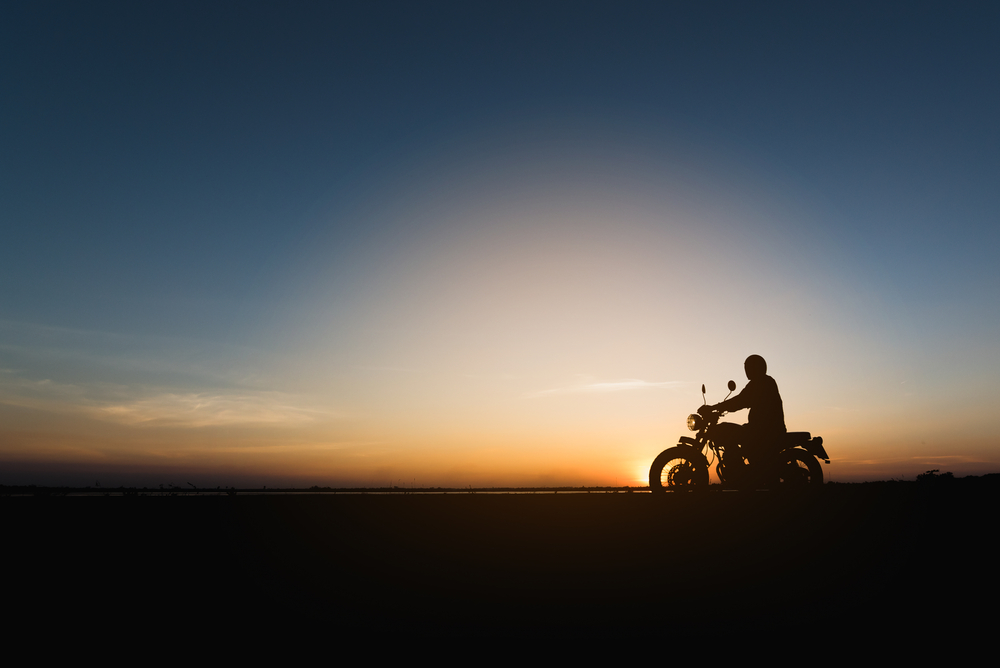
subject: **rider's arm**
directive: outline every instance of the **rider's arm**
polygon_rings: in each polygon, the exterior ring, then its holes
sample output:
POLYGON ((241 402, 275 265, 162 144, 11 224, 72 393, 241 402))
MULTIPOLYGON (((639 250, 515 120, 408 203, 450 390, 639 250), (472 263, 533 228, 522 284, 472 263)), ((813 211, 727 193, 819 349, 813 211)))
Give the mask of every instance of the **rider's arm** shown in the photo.
POLYGON ((745 408, 751 407, 753 392, 752 387, 752 383, 748 383, 742 391, 737 395, 714 406, 716 409, 728 412, 733 412, 745 408))

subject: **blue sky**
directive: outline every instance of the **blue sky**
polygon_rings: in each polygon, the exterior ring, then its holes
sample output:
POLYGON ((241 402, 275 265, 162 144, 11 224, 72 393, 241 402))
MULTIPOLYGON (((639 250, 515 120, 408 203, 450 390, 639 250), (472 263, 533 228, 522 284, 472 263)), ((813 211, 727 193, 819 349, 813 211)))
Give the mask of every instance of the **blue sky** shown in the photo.
POLYGON ((914 475, 939 461, 957 473, 993 470, 1000 465, 989 394, 1000 369, 997 269, 1000 150, 1000 11, 992 4, 898 3, 502 3, 474 6, 457 3, 32 3, 7 3, 0 12, 0 225, 3 231, 0 307, 1 456, 13 478, 154 480, 178 469, 219 480, 364 482, 416 471, 427 482, 588 482, 631 476, 681 432, 684 417, 700 403, 699 383, 720 389, 752 352, 765 355, 782 390, 790 427, 824 433, 841 479, 914 475), (571 466, 574 444, 588 453, 571 466))

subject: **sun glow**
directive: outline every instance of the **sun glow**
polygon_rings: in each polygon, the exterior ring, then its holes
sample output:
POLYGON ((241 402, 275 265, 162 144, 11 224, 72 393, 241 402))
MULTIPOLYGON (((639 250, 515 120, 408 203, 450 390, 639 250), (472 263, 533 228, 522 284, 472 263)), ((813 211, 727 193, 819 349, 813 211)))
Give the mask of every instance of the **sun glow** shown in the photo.
POLYGON ((653 458, 688 432, 683 420, 702 403, 700 385, 706 382, 708 403, 723 400, 726 379, 739 376, 748 353, 763 354, 782 391, 789 428, 824 435, 836 459, 867 461, 873 433, 902 442, 932 430, 933 387, 907 384, 923 398, 875 396, 856 382, 859 368, 872 375, 912 374, 882 331, 857 319, 872 306, 845 285, 820 252, 788 252, 788 203, 768 201, 764 189, 694 182, 676 163, 620 146, 616 156, 574 145, 567 160, 558 150, 464 154, 405 183, 382 184, 382 194, 363 205, 325 212, 282 292, 239 336, 247 345, 218 346, 206 355, 200 343, 0 324, 12 350, 29 351, 37 359, 11 359, 0 372, 0 393, 16 433, 7 452, 26 457, 41 442, 64 461, 107 459, 124 467, 185 460, 190 467, 237 470, 264 482, 277 471, 327 484, 349 484, 416 476, 428 485, 646 485, 653 458), (708 309, 678 309, 701 295, 713 296, 708 309), (142 362, 120 356, 122 348, 144 351, 142 362), (73 361, 52 372, 47 359, 73 361))

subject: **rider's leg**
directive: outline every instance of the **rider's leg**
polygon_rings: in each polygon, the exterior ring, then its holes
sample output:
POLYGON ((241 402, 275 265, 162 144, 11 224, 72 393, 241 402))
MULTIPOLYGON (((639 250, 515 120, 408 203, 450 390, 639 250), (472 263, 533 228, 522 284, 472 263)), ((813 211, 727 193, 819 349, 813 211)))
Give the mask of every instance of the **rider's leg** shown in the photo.
POLYGON ((743 439, 742 444, 743 450, 750 464, 750 467, 755 484, 761 486, 769 486, 776 481, 774 461, 772 454, 773 444, 769 434, 764 433, 750 424, 744 424, 743 429, 743 439))

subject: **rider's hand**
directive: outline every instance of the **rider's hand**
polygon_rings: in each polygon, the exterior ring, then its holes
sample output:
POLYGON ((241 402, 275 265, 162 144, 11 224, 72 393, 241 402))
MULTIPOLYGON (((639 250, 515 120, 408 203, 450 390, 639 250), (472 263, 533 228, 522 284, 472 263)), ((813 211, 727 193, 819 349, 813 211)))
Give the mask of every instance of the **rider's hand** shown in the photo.
POLYGON ((704 416, 709 414, 715 410, 714 406, 712 406, 705 404, 698 409, 698 413, 704 416))

